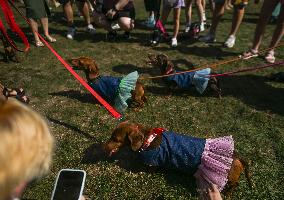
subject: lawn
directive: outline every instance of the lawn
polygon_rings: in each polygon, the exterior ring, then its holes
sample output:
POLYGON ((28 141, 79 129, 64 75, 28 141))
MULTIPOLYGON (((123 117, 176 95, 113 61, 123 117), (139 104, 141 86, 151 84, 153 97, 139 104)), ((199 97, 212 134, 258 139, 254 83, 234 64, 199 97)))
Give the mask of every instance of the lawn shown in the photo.
MULTIPOLYGON (((28 55, 18 54, 22 59, 21 63, 7 63, 1 62, 0 75, 1 83, 11 87, 24 87, 31 100, 30 106, 45 116, 49 123, 51 130, 57 141, 53 164, 50 173, 45 177, 30 185, 24 194, 25 199, 49 199, 52 191, 57 173, 63 168, 75 168, 87 170, 87 178, 84 193, 92 199, 197 199, 192 178, 176 172, 164 172, 150 173, 134 170, 130 167, 131 163, 126 162, 124 157, 124 165, 118 160, 108 160, 101 157, 95 152, 97 145, 107 140, 118 122, 101 105, 97 104, 89 93, 64 67, 47 48, 37 48, 32 45, 28 55)), ((154 80, 143 80, 147 92, 148 102, 142 110, 138 112, 128 109, 124 117, 129 120, 153 127, 157 126, 198 137, 216 137, 228 135, 233 135, 238 152, 252 161, 251 169, 256 186, 253 190, 249 188, 243 175, 239 185, 232 199, 284 199, 284 193, 284 153, 284 84, 267 80, 265 76, 273 72, 284 71, 283 66, 258 71, 243 73, 221 78, 222 98, 218 99, 209 94, 200 95, 195 91, 167 93, 166 86, 160 79, 154 80)), ((147 17, 142 0, 135 1, 136 8, 137 28, 133 31, 131 40, 120 39, 113 43, 106 41, 104 30, 98 28, 96 34, 92 36, 84 32, 83 19, 75 17, 78 28, 78 33, 73 41, 66 39, 65 35, 67 30, 65 22, 61 20, 62 15, 61 8, 53 9, 54 14, 50 19, 50 31, 58 41, 52 45, 62 57, 67 60, 73 57, 86 56, 95 58, 103 75, 122 76, 137 69, 142 77, 159 75, 159 70, 149 66, 145 62, 148 53, 164 53, 171 57, 176 66, 183 70, 189 69, 188 62, 198 65, 211 64, 232 59, 248 49, 251 45, 260 7, 251 3, 247 8, 247 12, 238 34, 236 46, 232 49, 222 48, 222 43, 226 38, 231 25, 232 11, 227 11, 218 29, 216 43, 210 45, 191 40, 185 36, 178 40, 179 46, 173 50, 167 43, 163 43, 156 47, 152 47, 148 45, 150 31, 143 28, 138 24, 147 17)), ((258 66, 264 64, 263 56, 245 61, 241 60, 219 66, 213 71, 220 72, 258 66)), ((268 47, 275 25, 268 25, 262 44, 262 50, 268 47)), ((26 23, 17 15, 17 20, 27 35, 32 39, 30 30, 26 23)), ((278 60, 284 59, 283 47, 278 47, 277 52, 278 60)), ((172 17, 169 17, 168 30, 172 33, 172 17)), ((184 22, 184 11, 182 11, 181 21, 184 22)), ((193 12, 196 20, 196 8, 193 12)), ((208 9, 208 18, 210 22, 210 15, 208 9)), ((185 29, 182 24, 181 30, 185 29)))

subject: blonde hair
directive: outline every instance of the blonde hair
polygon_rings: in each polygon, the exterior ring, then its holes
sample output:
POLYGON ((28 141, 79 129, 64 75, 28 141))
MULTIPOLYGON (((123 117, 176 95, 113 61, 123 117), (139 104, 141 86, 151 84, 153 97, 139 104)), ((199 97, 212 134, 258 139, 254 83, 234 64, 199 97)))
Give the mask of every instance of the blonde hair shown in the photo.
POLYGON ((53 152, 54 140, 48 128, 47 124, 40 115, 26 106, 13 99, 9 99, 8 101, 0 102, 0 199, 6 199, 20 183, 31 181, 33 179, 38 178, 46 174, 49 169, 53 152))

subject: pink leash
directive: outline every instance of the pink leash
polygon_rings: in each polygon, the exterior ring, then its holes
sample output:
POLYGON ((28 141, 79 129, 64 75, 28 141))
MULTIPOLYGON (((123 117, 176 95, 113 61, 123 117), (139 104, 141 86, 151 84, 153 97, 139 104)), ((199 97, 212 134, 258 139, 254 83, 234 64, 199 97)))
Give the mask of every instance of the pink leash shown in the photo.
POLYGON ((278 62, 277 62, 270 64, 259 66, 261 67, 248 68, 235 71, 222 73, 218 74, 212 74, 208 76, 210 77, 215 77, 230 76, 234 74, 240 73, 242 72, 255 71, 261 69, 272 67, 280 66, 284 64, 284 61, 280 61, 278 62))
MULTIPOLYGON (((85 88, 104 106, 112 115, 114 118, 118 119, 122 118, 122 115, 119 113, 111 106, 99 95, 80 77, 66 61, 56 52, 42 36, 37 32, 36 33, 39 37, 45 44, 49 49, 57 58, 65 67, 85 88)), ((8 0, 11 5, 16 9, 29 25, 30 25, 29 21, 27 19, 15 5, 9 0, 8 0)))

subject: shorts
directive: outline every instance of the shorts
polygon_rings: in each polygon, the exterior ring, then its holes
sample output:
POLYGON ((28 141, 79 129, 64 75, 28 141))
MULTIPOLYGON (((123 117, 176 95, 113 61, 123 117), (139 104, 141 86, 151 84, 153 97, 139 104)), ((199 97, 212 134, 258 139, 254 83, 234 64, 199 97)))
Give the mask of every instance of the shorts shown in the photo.
POLYGON ((163 7, 170 8, 168 7, 173 8, 178 8, 185 7, 185 3, 184 0, 164 0, 163 3, 163 7))
MULTIPOLYGON (((126 17, 130 18, 134 20, 135 18, 135 10, 134 6, 130 6, 126 9, 117 11, 117 12, 111 20, 112 21, 118 20, 118 19, 122 17, 126 17)), ((102 13, 105 14, 109 11, 106 8, 102 7, 102 13)))
POLYGON ((157 11, 157 13, 160 9, 160 5, 162 0, 144 0, 144 2, 145 8, 147 12, 153 11, 157 11))

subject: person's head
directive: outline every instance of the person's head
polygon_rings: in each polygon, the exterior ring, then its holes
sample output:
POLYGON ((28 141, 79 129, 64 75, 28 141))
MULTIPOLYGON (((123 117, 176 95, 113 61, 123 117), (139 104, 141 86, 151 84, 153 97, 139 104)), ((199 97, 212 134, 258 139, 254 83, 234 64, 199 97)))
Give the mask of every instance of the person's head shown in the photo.
POLYGON ((13 99, 6 101, 0 102, 0 199, 10 199, 12 196, 17 197, 22 191, 27 183, 46 174, 49 169, 53 152, 54 140, 52 135, 51 135, 47 124, 40 115, 28 107, 13 99))

